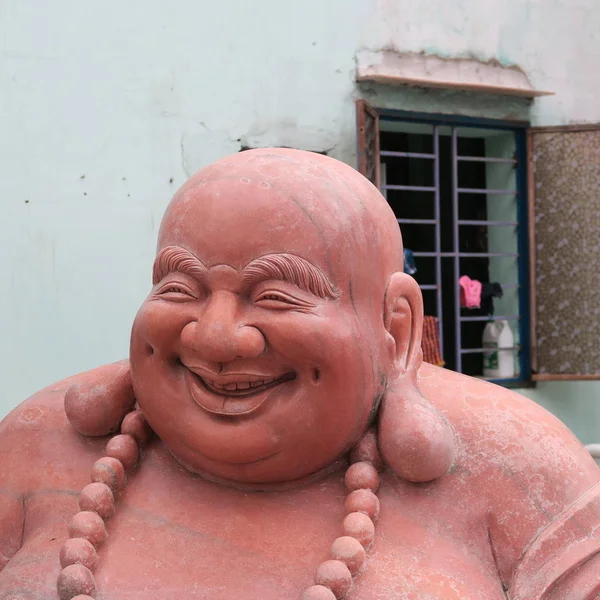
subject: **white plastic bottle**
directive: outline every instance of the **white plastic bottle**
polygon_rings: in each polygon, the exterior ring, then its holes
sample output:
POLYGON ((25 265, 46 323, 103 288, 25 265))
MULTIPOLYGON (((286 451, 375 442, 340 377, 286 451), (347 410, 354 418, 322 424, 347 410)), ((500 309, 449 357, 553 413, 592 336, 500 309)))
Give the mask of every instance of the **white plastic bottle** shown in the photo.
POLYGON ((500 320, 496 321, 489 321, 485 326, 482 338, 483 346, 485 350, 483 357, 483 376, 487 378, 501 379, 514 377, 514 337, 510 325, 507 320, 500 320))

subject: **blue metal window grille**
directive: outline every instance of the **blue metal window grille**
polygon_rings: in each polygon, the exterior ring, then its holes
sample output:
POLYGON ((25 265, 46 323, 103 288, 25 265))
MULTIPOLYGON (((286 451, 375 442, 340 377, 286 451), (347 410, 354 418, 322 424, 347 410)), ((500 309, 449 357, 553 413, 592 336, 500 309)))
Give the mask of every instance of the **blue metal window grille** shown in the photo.
POLYGON ((482 360, 485 349, 479 337, 486 322, 493 320, 509 320, 517 341, 511 350, 517 358, 514 378, 491 381, 509 386, 527 385, 530 379, 529 274, 526 142, 526 123, 382 110, 378 110, 380 122, 380 158, 382 173, 381 189, 394 209, 406 240, 413 232, 420 231, 419 243, 428 247, 413 251, 416 261, 432 260, 435 268, 426 270, 433 275, 433 281, 424 281, 416 274, 427 304, 432 307, 431 294, 435 295, 435 314, 437 318, 442 356, 451 356, 449 367, 457 371, 481 377, 475 365, 482 360), (498 305, 512 308, 507 312, 496 312, 491 316, 461 308, 459 277, 468 273, 475 260, 480 260, 480 270, 486 263, 489 271, 507 272, 515 275, 509 280, 496 280, 512 301, 498 301, 498 305), (511 156, 494 156, 486 149, 477 153, 463 150, 485 136, 490 146, 496 134, 500 140, 510 140, 511 156), (419 164, 421 173, 420 181, 417 173, 406 182, 390 181, 388 166, 402 158, 402 170, 409 171, 419 164), (414 151, 411 147, 399 148, 389 130, 408 136, 419 130, 421 147, 414 151), (464 248, 474 228, 484 232, 487 248, 464 248), (510 188, 493 187, 494 173, 512 171, 510 188), (476 168, 480 182, 476 185, 463 182, 463 173, 475 174, 476 168), (484 217, 465 214, 463 205, 468 203, 484 217), (411 202, 417 213, 406 216, 406 204, 411 202), (492 269, 492 265, 502 265, 509 267, 492 269), (503 213, 499 219, 489 213, 503 213), (430 207, 430 214, 424 214, 425 207, 430 207), (510 207, 499 210, 498 206, 510 207))

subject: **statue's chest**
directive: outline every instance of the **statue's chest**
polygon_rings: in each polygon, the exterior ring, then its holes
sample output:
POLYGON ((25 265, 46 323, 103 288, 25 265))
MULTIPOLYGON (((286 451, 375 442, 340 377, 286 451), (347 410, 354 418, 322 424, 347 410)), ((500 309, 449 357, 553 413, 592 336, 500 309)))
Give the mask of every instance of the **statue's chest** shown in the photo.
POLYGON ((147 598, 141 591, 152 590, 151 598, 158 600, 176 597, 218 599, 294 598, 302 596, 297 592, 311 584, 315 566, 325 559, 331 542, 340 534, 340 525, 344 515, 343 503, 344 491, 340 477, 299 491, 280 493, 245 493, 198 481, 181 486, 175 481, 157 481, 150 493, 140 493, 147 483, 142 476, 121 499, 117 513, 108 524, 109 539, 100 552, 102 558, 97 573, 98 586, 120 591, 113 598, 127 600, 147 598))
MULTIPOLYGON (((167 481, 143 495, 139 491, 145 487, 140 480, 137 491, 123 496, 117 515, 109 523, 109 540, 100 552, 101 560, 96 576, 100 589, 107 590, 103 600, 141 600, 149 597, 159 600, 175 597, 186 599, 204 598, 212 600, 300 599, 305 588, 312 584, 316 566, 329 558, 328 551, 334 539, 340 535, 345 492, 340 476, 298 491, 284 493, 246 494, 203 483, 192 489, 183 489, 167 481)), ((432 514, 420 518, 419 511, 406 511, 396 497, 382 492, 382 512, 376 526, 375 542, 368 555, 366 569, 355 580, 349 600, 372 600, 402 598, 501 600, 504 596, 494 570, 465 545, 448 536, 432 514)))
MULTIPOLYGON (((325 509, 319 514, 307 514, 304 510, 280 509, 253 517, 209 511, 192 526, 179 514, 177 518, 158 517, 132 510, 128 516, 113 521, 110 540, 101 551, 102 558, 97 574, 98 586, 106 592, 104 600, 140 600, 151 597, 155 600, 204 598, 212 600, 300 599, 304 589, 313 583, 313 575, 318 564, 329 558, 328 551, 333 540, 340 535, 340 516, 325 509)), ((420 536, 421 524, 403 531, 386 529, 387 519, 382 517, 376 531, 376 540, 369 553, 365 571, 355 578, 353 591, 348 600, 413 599, 499 600, 504 597, 494 573, 474 557, 447 539, 434 535, 420 536)), ((203 511, 198 506, 196 516, 203 511)))
MULTIPOLYGON (((332 541, 341 534, 345 492, 341 475, 299 490, 277 493, 244 493, 214 485, 172 470, 141 469, 134 475, 118 501, 116 514, 107 522, 108 539, 99 549, 100 562, 95 572, 99 600, 169 600, 173 598, 217 600, 300 599, 305 588, 312 584, 316 567, 327 558, 332 541)), ((478 545, 471 532, 468 545, 461 524, 450 526, 429 507, 418 511, 419 497, 405 498, 384 483, 380 492, 381 512, 375 531, 375 542, 369 553, 365 570, 356 578, 348 600, 457 599, 500 600, 504 597, 492 565, 485 557, 485 541, 478 545)), ((76 510, 76 497, 45 494, 30 506, 31 529, 19 554, 0 575, 0 592, 20 590, 47 594, 35 596, 52 598, 59 569, 58 553, 66 535, 66 525, 76 510)))

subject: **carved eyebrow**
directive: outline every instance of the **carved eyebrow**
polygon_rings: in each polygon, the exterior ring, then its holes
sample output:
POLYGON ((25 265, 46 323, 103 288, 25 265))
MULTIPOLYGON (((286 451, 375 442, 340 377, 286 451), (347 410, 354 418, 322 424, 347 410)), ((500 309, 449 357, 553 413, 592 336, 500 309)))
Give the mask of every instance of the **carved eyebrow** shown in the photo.
POLYGON ((304 259, 296 255, 282 253, 280 254, 271 254, 260 257, 250 262, 243 270, 242 275, 245 282, 249 285, 261 280, 276 279, 291 283, 321 298, 335 299, 339 297, 339 293, 326 275, 320 269, 304 259))
POLYGON ((167 246, 160 251, 155 260, 153 268, 153 285, 155 285, 163 279, 168 273, 175 272, 179 272, 187 274, 197 279, 201 279, 206 274, 207 270, 203 263, 195 256, 190 252, 178 246, 167 246))
MULTIPOLYGON (((242 277, 245 284, 249 286, 266 279, 275 279, 289 282, 311 293, 317 297, 335 299, 339 297, 339 293, 326 275, 317 267, 297 255, 281 253, 265 255, 252 261, 245 266, 242 272, 242 277)), ((158 253, 153 266, 153 285, 159 283, 168 273, 177 272, 184 273, 198 280, 203 280, 208 270, 204 264, 197 257, 187 250, 178 246, 167 246, 158 253)))

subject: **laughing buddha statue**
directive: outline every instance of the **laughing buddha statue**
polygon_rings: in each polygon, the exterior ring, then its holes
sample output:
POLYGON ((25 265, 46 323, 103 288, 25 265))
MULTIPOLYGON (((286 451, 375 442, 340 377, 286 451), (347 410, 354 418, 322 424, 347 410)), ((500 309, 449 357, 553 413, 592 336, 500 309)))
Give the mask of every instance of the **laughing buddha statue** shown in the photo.
POLYGON ((422 296, 414 279, 403 273, 401 237, 395 216, 377 189, 350 166, 317 154, 284 149, 264 149, 235 154, 206 167, 181 187, 168 207, 160 228, 151 290, 133 322, 129 359, 75 376, 44 389, 16 408, 0 425, 0 600, 15 600, 226 600, 589 600, 600 597, 600 468, 566 427, 535 403, 506 389, 421 362, 422 296))

